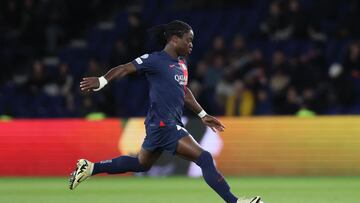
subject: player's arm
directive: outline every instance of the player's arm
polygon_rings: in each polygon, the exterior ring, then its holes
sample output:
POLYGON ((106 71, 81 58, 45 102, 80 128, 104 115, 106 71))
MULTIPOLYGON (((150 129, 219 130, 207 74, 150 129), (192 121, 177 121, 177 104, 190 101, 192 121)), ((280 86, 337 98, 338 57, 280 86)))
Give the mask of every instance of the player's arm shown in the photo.
POLYGON ((185 106, 195 113, 201 118, 203 123, 208 126, 214 131, 224 131, 225 127, 221 122, 214 117, 210 115, 207 114, 196 100, 192 93, 190 89, 186 87, 185 90, 185 106))
POLYGON ((136 69, 133 63, 130 63, 132 62, 126 64, 115 67, 108 71, 104 76, 100 77, 84 77, 80 83, 80 87, 82 91, 98 91, 104 87, 107 83, 116 78, 120 78, 125 76, 134 72, 136 72, 136 69))

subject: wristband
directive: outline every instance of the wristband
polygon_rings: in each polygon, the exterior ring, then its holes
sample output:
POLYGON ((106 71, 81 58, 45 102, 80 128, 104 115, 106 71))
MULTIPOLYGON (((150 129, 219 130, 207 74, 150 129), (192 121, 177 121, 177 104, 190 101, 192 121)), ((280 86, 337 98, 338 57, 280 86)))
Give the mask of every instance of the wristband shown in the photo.
POLYGON ((199 114, 198 112, 198 115, 200 118, 204 118, 207 114, 203 109, 199 114))
POLYGON ((93 89, 93 91, 98 91, 104 87, 106 84, 107 86, 108 81, 106 80, 104 76, 102 76, 98 78, 99 82, 99 87, 97 89, 93 89))

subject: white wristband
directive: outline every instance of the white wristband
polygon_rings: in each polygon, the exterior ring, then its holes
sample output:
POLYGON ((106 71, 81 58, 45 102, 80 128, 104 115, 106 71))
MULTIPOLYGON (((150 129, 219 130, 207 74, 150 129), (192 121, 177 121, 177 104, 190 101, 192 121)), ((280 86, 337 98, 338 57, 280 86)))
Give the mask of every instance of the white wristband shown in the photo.
POLYGON ((93 89, 93 91, 98 91, 104 87, 108 82, 105 78, 106 77, 102 76, 98 78, 99 82, 99 87, 97 89, 93 89))
POLYGON ((204 118, 207 114, 203 109, 199 114, 198 112, 198 115, 200 118, 204 118))

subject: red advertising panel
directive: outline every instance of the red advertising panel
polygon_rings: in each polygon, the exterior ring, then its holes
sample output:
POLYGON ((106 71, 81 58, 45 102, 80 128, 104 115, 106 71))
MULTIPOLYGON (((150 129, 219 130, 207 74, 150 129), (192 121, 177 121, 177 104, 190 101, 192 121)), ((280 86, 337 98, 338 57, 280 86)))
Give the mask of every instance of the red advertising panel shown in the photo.
POLYGON ((335 116, 331 117, 302 118, 290 117, 267 117, 245 118, 238 119, 230 118, 221 118, 227 129, 221 134, 224 144, 221 154, 216 159, 220 170, 227 175, 350 175, 360 175, 360 117, 356 116, 335 116))
POLYGON ((121 153, 118 148, 118 143, 122 132, 121 121, 117 119, 109 119, 101 121, 89 121, 77 119, 56 119, 52 120, 19 120, 7 122, 0 122, 0 162, 1 160, 0 173, 1 176, 13 176, 23 175, 36 176, 40 175, 44 176, 69 175, 74 168, 78 158, 85 158, 95 161, 112 158, 117 156, 121 153))
MULTIPOLYGON (((200 119, 184 119, 185 128, 189 131, 202 147, 212 154, 220 171, 225 175, 360 175, 360 117, 353 116, 333 117, 299 118, 293 117, 220 118, 226 127, 226 131, 218 134, 203 126, 200 119)), ((16 120, 8 122, 0 122, 0 176, 67 176, 74 169, 77 158, 86 158, 92 161, 106 160, 124 154, 136 154, 140 148, 145 135, 142 117, 128 120, 124 129, 120 120, 116 119, 108 119, 100 121, 89 121, 78 119, 32 120, 16 120)), ((147 175, 159 175, 186 174, 197 177, 201 175, 201 170, 194 164, 164 153, 147 175)))

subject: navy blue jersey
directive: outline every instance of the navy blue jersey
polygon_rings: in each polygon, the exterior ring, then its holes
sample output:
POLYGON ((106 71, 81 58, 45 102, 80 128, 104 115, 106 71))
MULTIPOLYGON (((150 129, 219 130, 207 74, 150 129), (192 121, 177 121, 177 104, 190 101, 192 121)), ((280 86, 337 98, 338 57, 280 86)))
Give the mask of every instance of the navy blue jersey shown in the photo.
POLYGON ((150 106, 145 123, 146 125, 153 126, 176 125, 182 125, 181 118, 183 111, 185 93, 185 89, 188 81, 188 73, 185 60, 172 58, 171 56, 164 51, 159 52, 154 52, 150 54, 146 54, 137 58, 132 62, 135 66, 138 72, 145 74, 150 85, 149 89, 150 101, 150 106))

